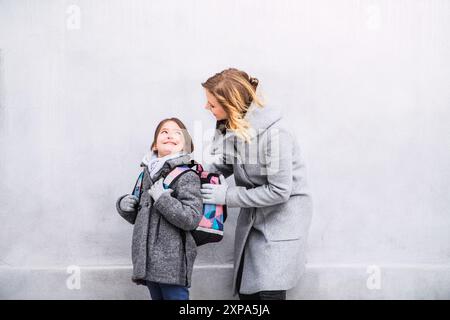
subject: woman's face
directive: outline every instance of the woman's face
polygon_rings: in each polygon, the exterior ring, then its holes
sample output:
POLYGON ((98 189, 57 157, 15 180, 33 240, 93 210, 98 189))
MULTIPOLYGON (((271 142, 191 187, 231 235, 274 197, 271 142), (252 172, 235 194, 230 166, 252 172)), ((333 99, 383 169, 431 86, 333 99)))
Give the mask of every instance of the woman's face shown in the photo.
POLYGON ((162 127, 158 135, 156 143, 156 148, 158 153, 158 157, 163 157, 167 155, 177 153, 183 150, 185 145, 185 141, 182 129, 173 121, 167 121, 162 127))
POLYGON ((217 121, 223 120, 228 118, 228 116, 225 110, 222 106, 217 100, 214 95, 207 90, 205 89, 206 96, 207 100, 207 102, 205 106, 205 109, 209 110, 215 117, 217 121))

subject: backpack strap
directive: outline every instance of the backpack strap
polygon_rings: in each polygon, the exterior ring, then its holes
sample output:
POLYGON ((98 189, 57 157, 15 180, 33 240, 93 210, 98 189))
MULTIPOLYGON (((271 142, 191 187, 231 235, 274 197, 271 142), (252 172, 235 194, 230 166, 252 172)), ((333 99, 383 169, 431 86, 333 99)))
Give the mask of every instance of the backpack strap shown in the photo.
POLYGON ((183 174, 189 171, 191 171, 195 172, 196 171, 190 168, 192 167, 185 165, 181 165, 183 166, 178 166, 174 168, 171 172, 169 172, 165 178, 164 177, 163 184, 164 188, 167 189, 171 187, 183 174))
POLYGON ((139 200, 141 195, 142 190, 142 186, 144 173, 145 170, 143 170, 139 175, 137 179, 134 187, 132 193, 132 195, 136 196, 139 200))

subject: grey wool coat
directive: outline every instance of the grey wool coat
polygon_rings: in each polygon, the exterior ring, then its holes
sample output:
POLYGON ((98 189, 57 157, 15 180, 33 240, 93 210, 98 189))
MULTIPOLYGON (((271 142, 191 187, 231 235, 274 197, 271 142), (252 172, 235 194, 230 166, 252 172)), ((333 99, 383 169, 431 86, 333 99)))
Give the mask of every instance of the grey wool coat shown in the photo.
POLYGON ((134 226, 132 240, 132 259, 133 267, 132 282, 145 285, 146 281, 180 285, 190 287, 194 261, 197 254, 196 245, 190 231, 195 229, 198 225, 202 216, 203 204, 200 189, 200 177, 194 172, 190 171, 185 173, 176 180, 171 188, 175 191, 171 194, 165 192, 155 203, 147 191, 159 178, 164 177, 175 167, 184 164, 188 164, 191 160, 189 154, 174 159, 168 160, 151 180, 147 166, 143 162, 140 166, 144 167, 143 191, 138 208, 132 212, 122 211, 119 204, 124 195, 117 200, 116 206, 117 210, 122 217, 134 226))
POLYGON ((306 182, 305 166, 298 143, 277 109, 267 106, 260 108, 252 103, 245 117, 253 128, 250 132, 251 139, 249 143, 237 138, 235 133, 230 130, 216 130, 213 142, 212 153, 217 158, 208 170, 221 172, 226 178, 234 173, 235 185, 227 189, 226 204, 230 207, 240 207, 235 234, 233 293, 250 294, 267 290, 287 290, 294 287, 305 270, 307 237, 312 215, 312 202, 306 182), (238 269, 244 255, 243 268, 240 289, 236 285, 238 269))

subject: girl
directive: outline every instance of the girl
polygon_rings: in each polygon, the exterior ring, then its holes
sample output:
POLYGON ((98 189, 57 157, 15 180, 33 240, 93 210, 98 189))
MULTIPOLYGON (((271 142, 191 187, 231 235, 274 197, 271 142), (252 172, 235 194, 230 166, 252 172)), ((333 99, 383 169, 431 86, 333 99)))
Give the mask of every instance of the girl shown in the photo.
POLYGON ((239 293, 240 299, 286 299, 286 290, 294 287, 305 269, 305 258, 306 241, 312 213, 312 202, 307 188, 305 168, 298 143, 293 133, 289 131, 279 112, 273 107, 263 105, 256 95, 258 80, 237 69, 227 69, 210 77, 203 85, 207 100, 206 109, 211 111, 217 121, 213 153, 219 156, 209 171, 221 171, 226 178, 234 173, 235 186, 227 186, 223 177, 220 185, 206 184, 202 186, 203 199, 205 203, 225 204, 230 207, 241 207, 235 231, 234 273, 233 283, 234 293, 239 293), (251 158, 248 149, 256 149, 257 158, 251 158))
POLYGON ((148 286, 152 300, 188 300, 194 261, 197 255, 195 242, 190 232, 196 228, 201 220, 203 203, 200 191, 200 179, 196 173, 191 171, 185 173, 173 182, 171 189, 164 189, 163 180, 169 172, 178 166, 191 163, 190 153, 194 150, 192 140, 183 123, 178 118, 169 118, 160 122, 156 129, 150 152, 143 159, 141 165, 144 169, 144 173, 142 187, 143 191, 139 202, 137 197, 129 194, 118 198, 116 206, 119 214, 130 223, 134 225, 132 245, 133 282, 148 286))

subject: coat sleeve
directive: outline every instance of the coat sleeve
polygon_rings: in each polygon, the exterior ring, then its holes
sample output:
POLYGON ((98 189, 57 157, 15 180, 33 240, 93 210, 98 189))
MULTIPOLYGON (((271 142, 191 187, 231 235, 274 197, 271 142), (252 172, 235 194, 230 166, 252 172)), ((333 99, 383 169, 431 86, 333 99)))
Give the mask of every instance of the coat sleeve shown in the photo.
POLYGON ((167 221, 179 228, 187 231, 194 230, 198 225, 202 217, 203 209, 203 202, 200 190, 201 189, 200 178, 195 172, 190 171, 183 174, 176 182, 174 188, 176 192, 176 198, 169 193, 163 193, 160 197, 154 204, 155 208, 161 213, 167 221))
POLYGON ((116 208, 119 214, 127 221, 131 224, 134 224, 137 216, 137 209, 133 211, 130 212, 121 210, 120 206, 120 202, 127 194, 120 197, 119 198, 116 203, 116 208))
POLYGON ((290 133, 282 129, 268 129, 266 143, 262 143, 265 162, 261 164, 261 169, 266 170, 267 178, 267 184, 262 185, 254 188, 248 189, 244 187, 238 186, 228 188, 226 198, 226 204, 230 207, 254 208, 270 206, 286 202, 290 197, 292 189, 293 173, 293 139, 290 133))

